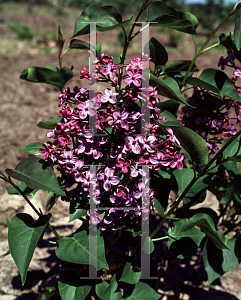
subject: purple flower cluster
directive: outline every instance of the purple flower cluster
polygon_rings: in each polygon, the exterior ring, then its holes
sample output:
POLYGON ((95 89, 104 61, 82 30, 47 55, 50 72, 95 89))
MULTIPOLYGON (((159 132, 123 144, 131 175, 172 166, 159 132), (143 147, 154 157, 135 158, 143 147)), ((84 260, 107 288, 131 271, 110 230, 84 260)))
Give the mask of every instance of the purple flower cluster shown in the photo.
MULTIPOLYGON (((236 124, 241 123, 241 101, 235 101, 231 99, 223 99, 222 104, 220 105, 218 103, 221 103, 216 97, 203 88, 195 88, 190 102, 195 108, 187 106, 182 107, 182 112, 178 119, 178 120, 182 125, 191 129, 202 135, 206 142, 211 154, 216 152, 218 149, 218 143, 221 143, 225 139, 237 133, 235 126, 230 120, 236 120, 236 124), (231 109, 232 107, 232 112, 236 112, 236 117, 230 116, 231 109), (211 105, 215 106, 215 102, 218 104, 213 109, 211 105)), ((223 71, 226 66, 234 68, 234 75, 231 79, 238 93, 241 93, 241 87, 236 86, 235 84, 238 78, 241 77, 241 72, 235 64, 235 58, 233 50, 229 50, 226 59, 222 56, 217 64, 223 71)))
MULTIPOLYGON (((178 150, 179 143, 171 129, 167 128, 167 136, 155 122, 164 122, 160 110, 154 105, 160 101, 155 96, 157 92, 156 88, 151 86, 144 93, 141 87, 141 80, 144 68, 144 61, 146 57, 133 59, 127 67, 124 79, 125 87, 120 90, 117 81, 119 66, 113 64, 113 58, 102 53, 101 58, 93 62, 96 66, 95 71, 91 75, 84 67, 79 78, 87 78, 91 82, 93 78, 110 83, 114 89, 106 88, 104 95, 99 91, 94 99, 89 99, 89 90, 85 88, 74 87, 72 93, 68 87, 59 97, 61 109, 59 114, 62 118, 54 130, 46 135, 55 141, 45 143, 40 152, 52 167, 57 166, 57 169, 61 174, 66 186, 66 196, 61 198, 66 201, 74 201, 79 198, 84 207, 90 201, 90 184, 95 187, 94 199, 98 207, 111 207, 105 214, 101 230, 107 229, 118 230, 125 219, 131 217, 138 226, 141 219, 142 201, 144 194, 150 198, 150 211, 154 206, 154 189, 145 188, 141 178, 146 175, 142 165, 146 166, 151 170, 156 171, 162 168, 175 168, 182 169, 184 156, 178 150), (150 112, 149 136, 143 135, 141 129, 141 119, 143 111, 141 111, 141 101, 147 101, 150 112), (89 117, 96 115, 96 122, 97 136, 93 133, 89 126, 89 117), (91 173, 89 165, 96 165, 96 173, 91 173), (128 210, 128 207, 136 207, 136 210, 128 210), (115 210, 122 207, 126 209, 120 210, 115 210)), ((99 208, 95 217, 91 216, 91 221, 96 224, 101 222, 97 215, 103 212, 99 208)))

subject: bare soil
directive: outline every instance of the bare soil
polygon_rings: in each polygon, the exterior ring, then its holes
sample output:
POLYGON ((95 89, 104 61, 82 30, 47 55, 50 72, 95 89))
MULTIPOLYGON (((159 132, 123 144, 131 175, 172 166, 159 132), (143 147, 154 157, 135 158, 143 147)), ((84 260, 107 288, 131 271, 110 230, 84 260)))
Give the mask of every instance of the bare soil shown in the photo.
MULTIPOLYGON (((28 25, 33 31, 38 32, 46 28, 55 29, 60 21, 67 43, 73 31, 75 21, 80 13, 75 10, 70 10, 67 17, 61 18, 48 14, 39 14, 36 6, 33 14, 13 12, 0 12, 0 96, 0 139, 1 143, 0 152, 0 172, 7 168, 14 169, 19 162, 28 155, 16 150, 34 142, 47 142, 46 135, 48 131, 35 126, 40 121, 54 119, 58 114, 58 90, 50 85, 29 83, 18 79, 21 72, 31 66, 58 65, 56 41, 48 41, 47 50, 40 43, 37 47, 26 42, 18 40, 15 33, 9 30, 7 22, 20 22, 28 25)), ((153 284, 157 291, 166 296, 162 299, 172 300, 179 299, 191 299, 234 300, 241 299, 241 292, 239 288, 241 281, 241 267, 237 268, 216 281, 211 287, 206 284, 207 279, 202 262, 200 250, 199 253, 190 260, 172 260, 168 266, 165 274, 159 273, 160 279, 153 284)), ((0 259, 0 300, 27 299, 35 300, 46 286, 54 284, 54 275, 58 273, 59 267, 57 259, 54 253, 54 247, 46 247, 42 244, 36 250, 30 266, 25 289, 21 287, 20 278, 16 267, 11 257, 7 256, 0 259)), ((20 212, 30 212, 21 197, 7 195, 5 191, 5 182, 0 182, 0 255, 8 250, 6 225, 12 216, 20 212)), ((80 70, 84 67, 88 67, 88 53, 84 51, 73 50, 66 54, 63 61, 63 65, 74 68, 74 78, 67 83, 72 89, 75 85, 83 86, 89 82, 78 79, 80 70)), ((67 226, 68 218, 68 204, 59 201, 51 212, 54 216, 52 224, 57 227, 63 235, 70 235, 79 223, 67 226)), ((184 35, 183 42, 175 49, 170 49, 169 56, 169 61, 181 59, 191 59, 194 54, 194 48, 190 37, 184 35)), ((98 33, 98 42, 102 42, 102 52, 107 54, 120 53, 115 30, 104 33, 98 33)), ((225 49, 219 53, 213 52, 205 53, 198 59, 196 64, 200 70, 211 67, 216 68, 219 57, 226 54, 225 49)), ((151 29, 151 36, 156 37, 165 47, 170 43, 170 39, 165 30, 157 29, 151 29)), ((141 51, 140 37, 127 56, 127 63, 133 57, 140 57, 141 51)), ((36 196, 44 210, 47 193, 41 192, 36 196)), ((215 205, 215 198, 210 195, 210 205, 215 205)), ((155 267, 161 259, 157 256, 155 260, 155 267)), ((54 299, 61 299, 57 295, 54 299)), ((88 37, 84 38, 88 42, 88 37)))

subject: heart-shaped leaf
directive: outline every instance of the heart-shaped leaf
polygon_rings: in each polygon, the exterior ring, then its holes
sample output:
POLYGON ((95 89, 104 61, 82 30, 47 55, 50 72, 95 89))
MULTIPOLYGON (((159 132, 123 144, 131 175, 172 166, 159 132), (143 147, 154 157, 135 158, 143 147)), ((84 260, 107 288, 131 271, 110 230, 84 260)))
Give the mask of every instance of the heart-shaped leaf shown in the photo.
POLYGON ((60 70, 53 66, 49 65, 41 67, 35 66, 34 66, 27 69, 23 70, 20 76, 20 79, 36 83, 44 83, 49 84, 56 87, 57 87, 61 92, 67 82, 73 77, 73 73, 68 67, 64 67, 60 70))
POLYGON ((240 233, 236 233, 234 238, 226 240, 224 234, 218 230, 218 235, 224 244, 225 243, 229 250, 224 249, 222 250, 216 247, 215 244, 210 240, 206 240, 203 251, 203 258, 205 269, 207 273, 208 277, 208 284, 210 284, 216 279, 220 277, 224 274, 232 270, 236 267, 241 263, 241 237, 240 233))
POLYGON ((141 275, 141 271, 138 270, 132 267, 131 263, 128 262, 127 261, 120 280, 121 281, 131 284, 136 284, 140 279, 141 275))
POLYGON ((38 220, 34 221, 34 220, 29 214, 21 213, 14 216, 10 221, 8 227, 8 238, 9 248, 12 256, 19 270, 21 278, 22 284, 23 286, 26 280, 27 270, 38 242, 48 223, 51 217, 51 214, 45 215, 41 215, 38 220))
MULTIPOLYGON (((56 249, 56 254, 59 259, 70 262, 80 264, 89 264, 90 257, 88 256, 93 256, 92 252, 89 249, 89 236, 85 230, 75 233, 73 237, 65 237, 59 240, 58 241, 58 246, 56 249)), ((97 263, 97 271, 103 268, 108 269, 108 265, 105 258, 105 253, 104 242, 103 237, 100 236, 100 233, 97 229, 97 236, 96 234, 97 244, 97 257, 93 259, 95 259, 97 263)))
POLYGON ((72 38, 82 35, 88 34, 89 32, 89 23, 92 22, 96 23, 96 31, 100 31, 98 32, 113 30, 124 26, 131 22, 131 19, 122 22, 122 18, 119 12, 115 7, 111 6, 102 6, 95 4, 89 6, 82 12, 80 16, 77 20, 75 24, 75 27, 74 32, 72 38))
POLYGON ((60 295, 62 300, 73 300, 86 299, 86 297, 90 291, 92 284, 90 279, 80 279, 80 275, 76 272, 67 270, 62 274, 58 283, 58 287, 60 295))
POLYGON ((38 142, 34 142, 36 143, 32 143, 24 147, 25 148, 18 149, 18 151, 27 153, 37 155, 41 154, 39 152, 39 151, 42 147, 43 149, 43 144, 38 142))
POLYGON ((148 20, 150 23, 151 21, 150 26, 160 26, 169 28, 177 30, 183 32, 195 35, 197 35, 195 30, 198 25, 198 21, 196 17, 190 13, 186 13, 178 11, 177 11, 172 7, 160 1, 154 1, 149 5, 149 9, 148 20))
POLYGON ((208 68, 209 69, 205 69, 199 77, 199 79, 213 86, 218 89, 221 96, 224 97, 224 96, 229 97, 236 100, 241 100, 240 96, 238 94, 234 85, 227 75, 223 72, 219 70, 208 68))
POLYGON ((148 46, 150 46, 150 52, 151 62, 152 62, 156 65, 154 66, 161 65, 165 65, 168 60, 168 55, 165 49, 156 39, 152 37, 150 41, 148 46))
POLYGON ((52 168, 43 160, 36 157, 30 157, 21 161, 14 170, 6 169, 6 173, 10 176, 18 180, 25 182, 27 186, 33 189, 41 189, 51 191, 62 196, 66 196, 59 186, 58 181, 56 177, 52 168))
POLYGON ((63 117, 57 117, 53 119, 48 121, 40 121, 37 125, 38 127, 46 129, 54 129, 57 125, 58 122, 61 122, 62 118, 63 117))

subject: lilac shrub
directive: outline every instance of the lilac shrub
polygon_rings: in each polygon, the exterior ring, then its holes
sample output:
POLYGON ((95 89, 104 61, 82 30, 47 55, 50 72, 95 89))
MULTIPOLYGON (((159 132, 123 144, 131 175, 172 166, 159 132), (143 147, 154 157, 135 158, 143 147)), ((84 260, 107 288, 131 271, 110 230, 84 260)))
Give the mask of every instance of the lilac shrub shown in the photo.
POLYGON ((240 180, 241 172, 237 164, 241 159, 241 143, 239 126, 241 122, 241 87, 237 85, 241 72, 235 61, 241 62, 241 32, 240 28, 241 4, 237 3, 231 12, 217 27, 198 50, 196 41, 198 21, 191 13, 177 11, 163 2, 145 0, 133 23, 132 19, 123 21, 116 7, 92 4, 84 10, 76 22, 74 32, 68 48, 63 52, 65 44, 60 28, 58 28, 59 66, 30 67, 22 72, 20 80, 50 84, 60 90, 59 101, 59 116, 52 120, 40 122, 38 126, 49 130, 46 143, 33 143, 19 150, 33 155, 20 162, 14 170, 6 169, 6 175, 0 171, 0 178, 12 185, 13 189, 7 188, 8 193, 22 196, 38 216, 36 221, 27 213, 19 213, 11 218, 8 228, 9 251, 4 255, 11 254, 20 272, 22 284, 26 281, 28 267, 38 242, 42 240, 55 246, 55 255, 64 263, 59 270, 59 279, 52 295, 58 294, 63 300, 101 299, 106 300, 127 300, 136 298, 157 300, 162 296, 141 279, 152 279, 148 263, 153 250, 163 272, 157 279, 157 286, 174 256, 180 259, 189 258, 200 248, 203 252, 203 260, 209 284, 241 263, 241 236, 240 232, 241 198, 240 180), (124 63, 129 44, 149 26, 162 26, 192 35, 196 52, 192 60, 181 60, 169 62, 166 50, 157 39, 151 38, 143 48, 141 57, 134 57, 128 65, 124 63), (122 28, 125 40, 122 54, 107 55, 101 52, 101 46, 89 44, 75 37, 92 33, 94 27, 98 32, 122 28), (62 67, 64 54, 71 49, 89 50, 95 54, 88 71, 84 66, 80 72, 80 80, 87 79, 89 87, 66 87, 67 81, 73 77, 72 68, 62 67), (70 237, 62 237, 51 224, 51 209, 60 199, 69 203, 69 223, 77 219, 82 221, 80 226, 70 237), (193 74, 199 70, 195 64, 196 60, 202 53, 220 44, 227 48, 228 56, 219 58, 218 69, 204 69, 199 76, 193 74), (226 20, 234 14, 235 21, 234 33, 220 35, 219 42, 207 48, 208 43, 226 20), (217 196, 219 211, 204 206, 208 189, 217 196), (40 189, 49 191, 44 212, 39 208, 35 194, 40 189), (133 33, 138 26, 140 16, 148 8, 147 25, 133 33), (93 94, 93 88, 96 83, 101 86, 103 82, 109 86, 93 94), (48 239, 45 234, 46 226, 52 231, 56 239, 48 239), (227 67, 235 70, 231 79, 224 73, 227 67), (188 89, 193 91, 189 98, 185 93, 188 89), (12 178, 22 181, 18 187, 12 178), (35 205, 30 201, 29 196, 35 198, 35 205), (202 209, 195 206, 204 202, 202 209), (161 251, 155 245, 158 240, 161 251), (145 254, 145 265, 142 259, 145 254), (169 196, 174 191, 174 197, 169 196))

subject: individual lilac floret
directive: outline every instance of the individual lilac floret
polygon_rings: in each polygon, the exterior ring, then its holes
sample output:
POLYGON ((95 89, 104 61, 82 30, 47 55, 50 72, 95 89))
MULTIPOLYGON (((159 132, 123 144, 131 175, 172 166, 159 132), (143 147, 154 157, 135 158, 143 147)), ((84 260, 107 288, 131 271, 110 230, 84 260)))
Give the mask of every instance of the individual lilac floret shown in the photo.
POLYGON ((140 87, 141 85, 141 83, 142 73, 138 71, 136 73, 134 70, 130 69, 126 71, 128 75, 124 78, 124 82, 127 84, 129 84, 133 83, 133 85, 137 86, 135 87, 140 87))
POLYGON ((112 104, 114 104, 118 101, 117 100, 115 96, 119 94, 117 93, 113 93, 111 89, 110 88, 106 88, 108 89, 105 89, 105 94, 107 94, 101 97, 101 102, 105 102, 104 103, 108 101, 112 104))

